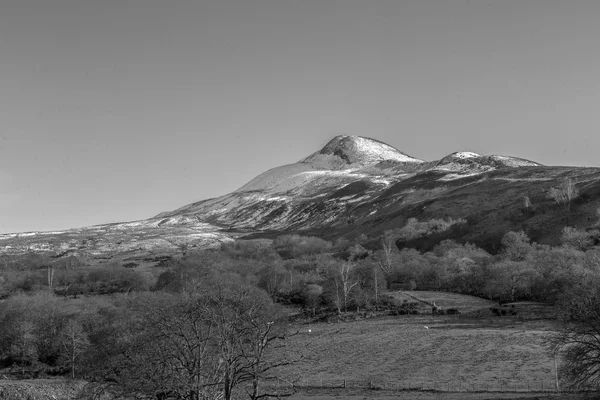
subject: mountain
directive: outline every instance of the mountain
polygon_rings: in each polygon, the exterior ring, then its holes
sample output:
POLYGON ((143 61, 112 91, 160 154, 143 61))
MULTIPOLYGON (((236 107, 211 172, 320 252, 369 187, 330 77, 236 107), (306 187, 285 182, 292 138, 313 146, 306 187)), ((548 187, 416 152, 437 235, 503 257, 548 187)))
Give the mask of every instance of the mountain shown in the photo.
POLYGON ((457 185, 440 183, 493 171, 511 169, 522 166, 541 167, 538 163, 521 159, 501 156, 484 156, 466 152, 454 153, 437 161, 428 162, 410 156, 388 145, 376 140, 357 136, 336 136, 323 149, 295 163, 274 168, 258 176, 234 192, 224 196, 187 205, 170 212, 161 213, 158 217, 195 216, 206 222, 231 230, 237 230, 246 232, 311 230, 344 225, 347 221, 366 218, 363 212, 373 216, 389 206, 380 202, 398 184, 416 181, 430 186, 438 183, 435 193, 441 193, 442 186, 449 188, 457 185))
POLYGON ((274 168, 263 173, 233 192, 216 198, 199 201, 142 221, 102 225, 59 232, 36 232, 6 235, 0 235, 0 252, 15 254, 31 251, 44 251, 62 254, 74 254, 92 259, 104 259, 117 256, 126 259, 174 254, 191 247, 203 248, 216 246, 239 237, 273 237, 283 233, 293 232, 333 239, 342 236, 351 238, 364 234, 377 238, 383 231, 403 226, 410 217, 422 220, 452 218, 460 218, 468 222, 446 235, 431 239, 437 241, 448 238, 476 243, 493 251, 503 234, 510 230, 524 230, 535 240, 546 243, 556 243, 566 219, 564 208, 548 197, 548 190, 568 178, 575 181, 581 195, 572 202, 569 223, 577 226, 586 227, 596 223, 596 210, 600 204, 600 168, 550 167, 525 159, 496 155, 483 155, 465 151, 452 153, 438 160, 427 161, 416 158, 382 142, 365 137, 340 135, 334 138, 320 150, 294 163, 274 168), (524 209, 525 195, 532 205, 524 209))

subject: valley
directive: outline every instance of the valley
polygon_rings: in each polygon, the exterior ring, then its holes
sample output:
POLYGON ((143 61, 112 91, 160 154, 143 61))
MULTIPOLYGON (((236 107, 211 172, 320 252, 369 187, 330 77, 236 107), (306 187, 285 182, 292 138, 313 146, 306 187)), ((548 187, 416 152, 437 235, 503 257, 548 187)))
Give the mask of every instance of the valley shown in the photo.
POLYGON ((0 399, 21 397, 44 400, 44 390, 62 400, 155 398, 184 400, 265 398, 282 389, 294 399, 320 399, 360 397, 434 399, 474 398, 545 398, 556 395, 556 376, 568 398, 596 394, 596 376, 580 361, 591 345, 587 329, 596 329, 600 281, 600 168, 549 167, 518 158, 458 152, 436 161, 422 161, 374 139, 339 135, 323 148, 295 163, 269 169, 230 194, 185 205, 144 220, 98 225, 61 231, 0 234, 0 399))

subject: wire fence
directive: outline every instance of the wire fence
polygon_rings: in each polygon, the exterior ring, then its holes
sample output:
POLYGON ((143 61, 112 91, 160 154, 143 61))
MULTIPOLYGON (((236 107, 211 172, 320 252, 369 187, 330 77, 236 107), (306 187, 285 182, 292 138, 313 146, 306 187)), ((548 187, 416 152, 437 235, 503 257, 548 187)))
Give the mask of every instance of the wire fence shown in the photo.
POLYGON ((264 383, 271 388, 282 391, 287 391, 303 389, 350 389, 392 391, 417 391, 440 392, 476 392, 539 393, 559 392, 563 393, 600 392, 600 388, 596 387, 583 388, 576 390, 570 390, 556 386, 556 381, 525 383, 527 382, 507 382, 473 383, 454 381, 445 382, 433 381, 398 381, 390 382, 382 380, 358 379, 328 379, 300 378, 293 381, 289 381, 282 379, 274 379, 264 383))

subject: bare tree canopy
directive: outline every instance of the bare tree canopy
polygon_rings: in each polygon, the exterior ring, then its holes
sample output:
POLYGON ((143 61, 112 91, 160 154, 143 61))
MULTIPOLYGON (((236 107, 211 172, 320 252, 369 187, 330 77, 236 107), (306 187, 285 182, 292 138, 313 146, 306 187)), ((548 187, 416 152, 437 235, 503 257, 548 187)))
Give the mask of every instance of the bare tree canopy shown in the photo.
POLYGON ((557 204, 562 204, 566 206, 569 211, 571 201, 579 196, 579 191, 575 183, 572 179, 568 178, 563 181, 559 186, 553 187, 549 189, 548 194, 549 197, 556 201, 557 204))
POLYGON ((583 389, 591 387, 597 388, 600 383, 600 277, 589 276, 574 287, 559 301, 561 327, 559 332, 554 338, 551 349, 557 354, 562 354, 564 360, 560 369, 560 373, 564 385, 569 387, 583 389))

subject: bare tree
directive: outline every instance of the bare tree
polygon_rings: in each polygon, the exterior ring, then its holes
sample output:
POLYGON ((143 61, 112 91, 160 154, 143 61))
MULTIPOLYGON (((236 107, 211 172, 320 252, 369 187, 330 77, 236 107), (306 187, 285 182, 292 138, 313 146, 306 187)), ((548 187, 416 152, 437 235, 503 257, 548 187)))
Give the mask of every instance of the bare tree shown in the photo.
POLYGON ((276 372, 277 368, 297 362, 302 357, 292 356, 280 351, 275 354, 269 351, 276 342, 283 343, 288 335, 283 318, 266 294, 251 287, 240 284, 222 284, 217 282, 212 284, 203 297, 203 310, 215 327, 215 341, 222 366, 222 376, 221 383, 224 399, 229 400, 233 397, 233 391, 236 386, 246 382, 251 383, 251 389, 245 391, 252 400, 273 396, 273 394, 261 392, 261 381, 270 373, 276 372))
POLYGON ((165 293, 155 293, 133 296, 129 296, 122 307, 122 313, 112 318, 110 325, 94 334, 92 350, 86 363, 91 380, 102 382, 112 381, 116 392, 123 397, 144 395, 148 398, 165 399, 176 394, 180 399, 195 400, 210 398, 217 398, 221 392, 222 365, 219 361, 219 356, 212 342, 215 332, 215 326, 204 314, 197 297, 189 295, 176 296, 165 293))
POLYGON ((339 265, 339 275, 343 297, 344 311, 347 311, 348 300, 350 292, 360 281, 353 279, 352 273, 355 265, 349 262, 346 262, 339 265))
POLYGON ((584 389, 590 387, 597 388, 600 382, 600 279, 596 277, 587 277, 565 294, 559 304, 559 321, 561 322, 559 330, 551 342, 551 349, 556 354, 563 352, 563 362, 560 371, 567 386, 574 388, 584 389))
POLYGON ((54 274, 54 269, 53 265, 49 264, 45 267, 47 267, 47 275, 48 285, 51 290, 53 288, 54 274))
POLYGON ((391 231, 386 231, 382 237, 381 241, 382 249, 379 253, 378 261, 381 269, 389 279, 391 275, 393 266, 393 252, 395 248, 395 242, 394 237, 391 233, 391 231))
POLYGON ((63 329, 61 337, 61 345, 63 352, 61 355, 70 366, 71 370, 71 376, 74 380, 76 376, 76 369, 80 362, 83 355, 89 346, 89 341, 87 335, 84 331, 83 327, 76 320, 70 319, 63 329))
POLYGON ((373 286, 375 298, 375 309, 378 310, 379 308, 379 287, 381 279, 380 280, 380 276, 381 270, 376 267, 374 267, 372 271, 373 275, 373 286))
POLYGON ((572 200, 579 196, 579 191, 576 186, 572 179, 568 178, 562 182, 559 186, 550 188, 548 192, 548 196, 554 200, 557 204, 566 206, 567 218, 567 225, 571 209, 570 208, 572 200))
POLYGON ((523 197, 525 212, 527 217, 529 217, 532 204, 530 199, 527 195, 523 197))

